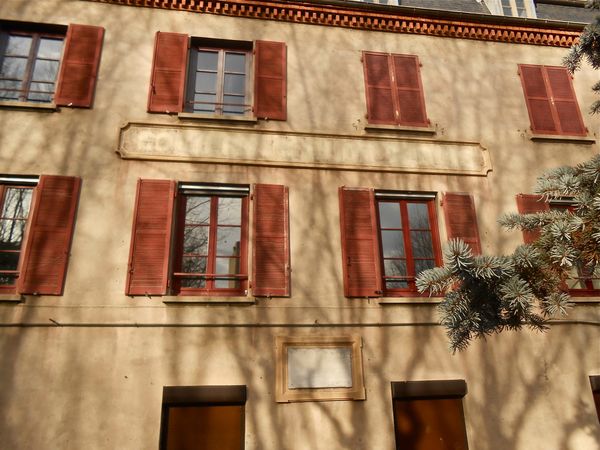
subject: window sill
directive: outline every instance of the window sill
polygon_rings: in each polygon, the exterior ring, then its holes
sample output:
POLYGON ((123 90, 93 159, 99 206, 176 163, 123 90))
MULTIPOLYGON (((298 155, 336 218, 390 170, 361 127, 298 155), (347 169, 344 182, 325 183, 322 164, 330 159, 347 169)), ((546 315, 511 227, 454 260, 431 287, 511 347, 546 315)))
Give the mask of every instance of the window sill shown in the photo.
POLYGON ((0 293, 0 303, 22 303, 26 300, 25 299, 22 295, 16 294, 0 293))
POLYGON ((569 143, 586 144, 590 145, 596 143, 596 139, 594 137, 584 136, 572 136, 550 135, 542 135, 534 134, 529 136, 531 141, 538 142, 552 142, 569 143))
POLYGON ((167 305, 252 305, 256 303, 256 300, 252 297, 225 297, 195 296, 163 296, 162 299, 163 303, 167 305))
POLYGON ((178 113, 178 118, 182 120, 194 120, 212 122, 234 123, 251 124, 256 124, 259 120, 255 117, 246 116, 228 115, 216 115, 212 114, 192 113, 182 112, 184 113, 178 113))
POLYGON ((570 302, 575 304, 590 303, 600 303, 600 295, 599 293, 593 294, 576 294, 570 293, 571 299, 570 297, 570 302))
POLYGON ((32 110, 36 110, 46 112, 54 112, 58 111, 58 107, 53 103, 40 103, 32 102, 10 101, 0 101, 0 109, 9 109, 32 110))
POLYGON ((364 126, 365 131, 370 132, 389 132, 411 134, 417 134, 431 136, 435 136, 437 132, 436 128, 431 126, 427 127, 416 127, 396 125, 381 125, 369 124, 364 126))
POLYGON ((378 303, 383 306, 391 305, 406 304, 431 305, 437 305, 441 303, 444 297, 408 297, 404 298, 394 297, 390 297, 388 298, 381 298, 378 303))

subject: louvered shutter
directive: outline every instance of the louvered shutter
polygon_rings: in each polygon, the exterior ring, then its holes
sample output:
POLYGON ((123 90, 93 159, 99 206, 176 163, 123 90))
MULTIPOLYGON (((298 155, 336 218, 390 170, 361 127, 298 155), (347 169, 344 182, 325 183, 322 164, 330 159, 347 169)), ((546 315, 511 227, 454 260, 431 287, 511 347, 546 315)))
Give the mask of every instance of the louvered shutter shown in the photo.
POLYGON ((138 182, 130 251, 126 291, 127 295, 164 295, 167 289, 170 247, 174 201, 176 190, 176 182, 169 180, 146 180, 142 179, 138 182))
POLYGON ((104 33, 103 27, 70 24, 68 28, 55 98, 55 104, 63 106, 88 107, 92 105, 98 70, 104 33))
POLYGON ((566 68, 562 67, 554 67, 544 66, 547 77, 560 130, 562 135, 578 135, 585 136, 587 133, 577 101, 573 87, 571 77, 566 68))
MULTIPOLYGON (((519 214, 530 214, 549 210, 549 206, 548 202, 544 201, 542 196, 525 194, 518 194, 516 197, 517 206, 519 214)), ((523 238, 525 243, 532 243, 538 238, 540 234, 539 230, 535 230, 531 231, 523 231, 523 238)))
POLYGON ((344 292, 346 297, 377 297, 382 295, 382 282, 380 261, 374 193, 373 189, 346 188, 342 186, 339 190, 340 204, 340 216, 344 285, 344 292))
POLYGON ((519 70, 525 98, 533 132, 543 134, 558 134, 557 121, 552 105, 551 96, 545 81, 543 66, 523 65, 519 65, 519 70))
POLYGON ((398 99, 399 113, 398 122, 400 125, 413 126, 428 126, 428 121, 426 112, 418 58, 410 55, 392 55, 393 67, 395 81, 396 97, 398 99))
POLYGON ((256 117, 274 120, 286 120, 287 116, 286 45, 280 42, 255 41, 255 76, 254 109, 256 117))
POLYGON ((254 186, 253 195, 253 296, 290 296, 290 261, 289 238, 288 193, 287 186, 259 184, 254 186))
POLYGON ((187 35, 174 33, 158 32, 156 34, 148 108, 148 112, 179 112, 183 111, 184 91, 188 54, 188 47, 189 39, 187 35))
POLYGON ((17 289, 19 293, 28 294, 53 295, 62 295, 68 261, 81 182, 80 178, 63 176, 41 176, 35 194, 17 289))
POLYGON ((367 107, 367 119, 370 124, 395 124, 396 121, 390 65, 389 54, 363 52, 363 62, 365 81, 365 87, 367 107))
POLYGON ((448 239, 458 238, 469 244, 474 254, 481 254, 480 240, 474 203, 473 198, 470 194, 462 193, 445 193, 443 200, 443 207, 446 224, 448 239))

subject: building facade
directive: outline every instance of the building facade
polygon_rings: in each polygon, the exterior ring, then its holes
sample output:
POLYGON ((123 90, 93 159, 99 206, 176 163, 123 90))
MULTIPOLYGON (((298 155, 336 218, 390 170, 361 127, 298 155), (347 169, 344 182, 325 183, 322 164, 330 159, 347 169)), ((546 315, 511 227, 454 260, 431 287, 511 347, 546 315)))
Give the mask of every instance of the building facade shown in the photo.
POLYGON ((566 319, 552 321, 549 332, 506 332, 472 344, 466 351, 451 354, 435 308, 441 299, 417 294, 414 279, 418 271, 441 264, 441 248, 447 239, 460 236, 478 253, 508 253, 529 237, 502 230, 495 220, 503 213, 544 208, 531 194, 536 177, 554 167, 581 162, 598 153, 599 119, 587 113, 598 74, 586 65, 571 78, 560 62, 592 16, 578 1, 293 1, 5 0, 0 3, 0 191, 2 203, 0 265, 1 447, 13 449, 366 449, 600 449, 599 396, 600 386, 600 284, 582 273, 574 274, 571 289, 575 305, 566 319))

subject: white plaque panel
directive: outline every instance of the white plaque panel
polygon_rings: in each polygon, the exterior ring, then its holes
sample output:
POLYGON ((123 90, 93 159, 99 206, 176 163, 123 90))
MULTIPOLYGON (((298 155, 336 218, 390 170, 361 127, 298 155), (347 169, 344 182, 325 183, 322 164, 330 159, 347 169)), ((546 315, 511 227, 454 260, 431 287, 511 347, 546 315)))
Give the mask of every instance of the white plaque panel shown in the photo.
POLYGON ((352 348, 348 347, 322 348, 314 347, 288 347, 287 351, 288 375, 288 389, 309 388, 352 388, 352 348))

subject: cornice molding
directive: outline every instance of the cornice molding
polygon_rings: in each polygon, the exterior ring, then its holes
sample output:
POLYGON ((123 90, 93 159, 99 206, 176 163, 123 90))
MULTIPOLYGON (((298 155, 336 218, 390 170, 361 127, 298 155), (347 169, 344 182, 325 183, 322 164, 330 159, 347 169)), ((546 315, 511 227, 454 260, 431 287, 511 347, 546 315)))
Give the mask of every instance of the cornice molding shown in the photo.
POLYGON ((431 12, 419 14, 417 9, 407 10, 399 7, 373 8, 340 5, 324 4, 295 1, 278 2, 258 0, 86 0, 96 2, 118 5, 187 11, 200 13, 330 26, 364 30, 425 35, 499 42, 561 47, 570 47, 577 41, 581 31, 573 29, 573 24, 565 24, 545 22, 533 25, 530 21, 523 25, 501 23, 503 18, 498 19, 498 23, 493 23, 494 17, 482 16, 486 21, 469 14, 459 15, 461 20, 452 20, 441 17, 429 17, 431 12))

